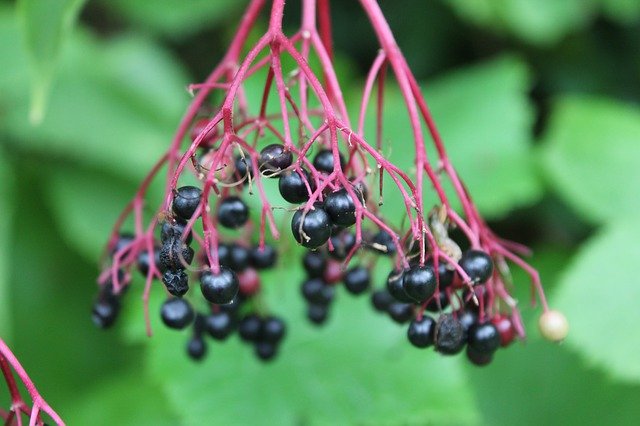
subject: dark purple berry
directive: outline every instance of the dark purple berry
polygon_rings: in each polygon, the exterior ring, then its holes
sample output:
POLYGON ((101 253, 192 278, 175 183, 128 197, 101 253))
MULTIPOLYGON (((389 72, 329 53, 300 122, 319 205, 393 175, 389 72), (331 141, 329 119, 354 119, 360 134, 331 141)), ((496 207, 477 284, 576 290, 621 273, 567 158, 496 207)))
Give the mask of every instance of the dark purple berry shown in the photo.
POLYGON ((118 316, 120 309, 120 302, 118 298, 113 297, 109 298, 101 298, 97 301, 95 303, 92 310, 92 322, 98 327, 104 329, 110 328, 115 322, 118 316))
MULTIPOLYGON (((333 172, 334 168, 334 162, 333 151, 326 149, 324 149, 319 151, 317 155, 314 157, 313 164, 318 171, 323 172, 329 174, 333 172)), ((342 169, 345 165, 345 160, 343 155, 339 152, 339 159, 342 169)))
POLYGON ((466 355, 470 362, 475 365, 480 367, 485 366, 491 363, 493 359, 493 353, 483 353, 479 352, 470 346, 467 346, 466 355))
POLYGON ((446 355, 451 355, 459 353, 465 347, 465 333, 462 324, 450 314, 443 314, 438 319, 435 329, 434 339, 436 351, 446 355))
POLYGON ((303 296, 309 303, 321 305, 328 305, 333 299, 335 290, 334 287, 327 284, 320 278, 313 278, 304 282, 301 289, 303 296))
POLYGON ((413 346, 420 348, 426 348, 434 343, 434 335, 436 323, 435 320, 427 315, 423 315, 422 319, 419 320, 415 319, 410 323, 407 334, 408 339, 413 346))
POLYGON ((279 343, 282 340, 286 333, 286 326, 284 322, 279 318, 273 316, 265 317, 262 323, 260 339, 263 341, 275 344, 279 343))
POLYGON ((249 250, 245 247, 238 244, 233 244, 230 246, 229 253, 228 264, 231 269, 237 272, 242 272, 249 266, 250 262, 250 254, 249 250))
POLYGON ((371 299, 372 304, 374 307, 374 309, 380 312, 387 312, 388 308, 390 304, 396 301, 387 290, 377 290, 372 294, 371 299))
POLYGON ((483 284, 490 278, 493 272, 493 263, 491 257, 485 252, 478 250, 467 250, 459 261, 460 266, 470 278, 474 284, 483 284))
POLYGON ((191 305, 187 300, 180 298, 173 298, 164 302, 161 308, 161 318, 163 322, 167 327, 180 330, 185 328, 193 322, 195 314, 191 305))
POLYGON ((355 234, 347 231, 344 231, 330 237, 330 241, 334 249, 329 251, 329 256, 337 260, 345 260, 355 246, 356 244, 356 239, 355 234))
POLYGON ((181 270, 168 270, 164 272, 162 280, 166 287, 169 293, 177 297, 181 297, 186 294, 189 288, 188 283, 188 277, 184 270, 180 269, 181 270))
POLYGON ((261 173, 274 178, 280 170, 281 171, 291 166, 293 159, 292 153, 290 151, 286 151, 283 145, 279 144, 271 144, 261 150, 259 160, 259 165, 261 173))
POLYGON ((255 246, 251 248, 250 253, 250 264, 256 269, 268 269, 274 267, 277 261, 278 254, 275 248, 271 245, 265 243, 264 247, 255 246))
MULTIPOLYGON (((163 244, 170 240, 181 239, 185 228, 187 223, 179 221, 175 221, 175 223, 171 223, 167 221, 162 224, 161 233, 161 241, 163 244)), ((193 233, 189 232, 184 241, 186 244, 190 244, 192 241, 192 234, 193 233)))
POLYGON ((317 206, 315 208, 306 212, 302 210, 296 211, 292 219, 291 229, 294 237, 299 243, 305 247, 313 249, 317 248, 326 243, 330 236, 331 228, 331 224, 329 216, 321 207, 317 206))
MULTIPOLYGON (((455 273, 448 263, 442 260, 439 260, 438 265, 438 273, 439 287, 441 290, 445 289, 450 286, 453 282, 454 277, 455 273)), ((429 259, 425 265, 435 270, 433 260, 429 259)))
POLYGON ((368 290, 370 283, 370 273, 368 269, 364 267, 360 266, 356 266, 349 269, 346 273, 344 277, 344 281, 345 287, 351 294, 358 295, 368 290))
POLYGON ((214 273, 210 271, 207 271, 203 273, 200 279, 201 283, 201 290, 204 296, 209 302, 221 305, 231 302, 238 292, 239 288, 239 282, 235 272, 222 266, 219 273, 214 273))
POLYGON ((351 226, 356 223, 356 219, 355 214, 356 210, 354 201, 347 191, 344 188, 329 194, 325 199, 324 208, 331 219, 331 223, 346 227, 351 226))
POLYGON ((459 314, 458 315, 458 320, 462 325, 466 336, 467 336, 470 328, 475 325, 478 321, 478 317, 476 312, 470 310, 466 310, 459 314))
POLYGON ((262 361, 269 361, 275 358, 277 354, 277 344, 270 342, 264 341, 260 341, 255 344, 254 348, 256 356, 262 361))
POLYGON ((435 293, 436 287, 436 279, 435 274, 432 268, 425 266, 414 266, 404 272, 403 277, 403 288, 407 295, 413 299, 421 303, 429 299, 435 293))
POLYGON ((282 197, 287 201, 291 203, 298 204, 307 201, 311 192, 315 191, 315 181, 310 178, 309 174, 306 170, 302 170, 302 173, 295 171, 286 172, 281 175, 279 179, 279 191, 282 197), (309 189, 306 188, 308 184, 309 189))
POLYGON ((500 347, 500 335, 496 327, 491 323, 487 322, 482 324, 473 324, 468 331, 467 343, 473 350, 475 352, 482 354, 492 354, 500 347))
POLYGON ((112 256, 121 251, 123 251, 123 255, 127 253, 130 249, 135 239, 134 235, 128 233, 124 233, 119 235, 117 240, 115 244, 110 253, 112 256))
POLYGON ((439 312, 445 309, 449 304, 449 299, 445 291, 440 291, 434 295, 428 303, 426 309, 431 312, 439 312))
POLYGON ((238 326, 238 333, 241 339, 248 342, 252 342, 257 341, 260 336, 261 332, 262 325, 262 321, 256 314, 250 314, 242 318, 238 326))
POLYGON ((236 229, 245 225, 249 217, 249 208, 239 197, 233 196, 228 196, 219 203, 217 217, 220 224, 226 228, 231 229, 236 229))
POLYGON ((307 317, 312 324, 321 325, 327 321, 329 313, 329 308, 327 305, 311 304, 307 308, 307 317))
POLYGON ((190 358, 196 361, 200 361, 205 357, 207 350, 206 344, 202 338, 197 336, 193 336, 188 342, 187 347, 187 352, 190 358))
POLYGON ((211 337, 217 340, 224 340, 234 331, 235 324, 232 316, 228 311, 221 311, 207 315, 205 322, 206 330, 211 337))
POLYGON ((248 182, 249 177, 253 177, 253 170, 250 158, 246 157, 237 156, 234 161, 235 171, 235 176, 238 180, 245 179, 245 182, 248 182))
POLYGON ((392 236, 385 231, 381 229, 374 237, 372 242, 371 247, 375 251, 387 256, 393 256, 397 252, 397 248, 392 236))
POLYGON ((391 296, 399 302, 408 303, 414 302, 414 300, 408 296, 404 289, 403 282, 403 275, 404 275, 402 271, 392 270, 389 274, 387 280, 387 290, 391 296))
POLYGON ((318 277, 322 277, 324 273, 327 261, 325 257, 322 253, 315 251, 308 251, 303 258, 303 265, 306 272, 309 277, 314 278, 318 277))
POLYGON ((175 214, 182 219, 189 220, 195 212, 200 204, 202 192, 199 188, 192 186, 185 186, 178 189, 177 190, 174 195, 172 209, 175 214))
POLYGON ((391 318, 397 323, 402 324, 410 321, 413 316, 413 308, 411 304, 398 302, 394 302, 389 305, 387 311, 391 318))
MULTIPOLYGON (((148 275, 151 264, 149 260, 149 251, 145 249, 139 253, 137 260, 138 271, 145 277, 148 275)), ((155 268, 161 271, 164 269, 161 267, 160 256, 160 252, 161 248, 157 246, 154 246, 153 251, 155 268)))

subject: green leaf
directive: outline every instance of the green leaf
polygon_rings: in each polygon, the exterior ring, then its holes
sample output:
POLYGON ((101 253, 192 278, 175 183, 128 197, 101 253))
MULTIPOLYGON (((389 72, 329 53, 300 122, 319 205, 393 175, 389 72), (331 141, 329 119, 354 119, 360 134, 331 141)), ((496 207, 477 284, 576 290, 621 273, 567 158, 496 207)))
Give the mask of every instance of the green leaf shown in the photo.
POLYGON ((30 65, 31 81, 31 97, 30 118, 31 122, 37 124, 41 122, 45 114, 48 97, 61 50, 69 35, 81 8, 86 0, 50 0, 46 1, 34 0, 18 0, 18 8, 24 32, 24 37, 30 65))
MULTIPOLYGON (((3 151, 2 146, 0 146, 0 212, 2 212, 2 220, 0 220, 0 301, 5 301, 9 300, 9 275, 11 244, 11 231, 13 220, 14 205, 13 200, 13 176, 12 169, 3 151)), ((6 339, 10 338, 11 322, 10 303, 0 303, 0 336, 6 339)))
POLYGON ((244 6, 246 2, 240 2, 233 0, 157 0, 153 2, 124 0, 109 0, 107 4, 133 23, 145 27, 150 30, 164 35, 179 38, 184 37, 211 26, 225 19, 244 6))
POLYGON ((578 0, 536 0, 445 0, 461 17, 495 32, 510 34, 531 44, 546 45, 557 42, 564 36, 588 23, 595 12, 596 8, 592 1, 578 0))
POLYGON ((640 17, 640 2, 633 0, 599 0, 605 13, 605 14, 623 24, 631 24, 640 17))
MULTIPOLYGON (((533 111, 527 97, 530 84, 528 71, 524 63, 511 57, 504 57, 455 72, 430 83, 423 84, 425 98, 429 105, 453 165, 468 188, 470 193, 483 215, 490 217, 500 217, 516 207, 533 203, 543 194, 531 155, 530 136, 533 119, 533 111)), ((386 115, 384 133, 391 146, 385 153, 389 152, 389 159, 404 170, 412 171, 414 158, 413 136, 409 125, 403 100, 397 90, 389 90, 387 97, 386 115)), ((397 217, 400 212, 395 206, 401 205, 400 195, 389 181, 384 194, 386 205, 391 206, 390 217, 397 217)), ((436 167, 435 155, 429 135, 425 134, 431 164, 436 167)), ((437 202, 431 185, 426 185, 425 202, 437 202)), ((447 179, 442 178, 451 200, 454 194, 447 179)), ((369 137, 372 141, 375 134, 369 132, 369 137)))
MULTIPOLYGON (((351 424, 470 424, 476 421, 477 413, 460 368, 459 360, 439 356, 431 350, 419 351, 406 343, 406 328, 392 324, 390 320, 372 312, 367 297, 356 299, 343 293, 339 294, 328 325, 318 330, 307 323, 302 302, 297 290, 301 276, 297 267, 267 273, 262 276, 267 302, 273 313, 284 317, 288 325, 287 335, 276 360, 268 364, 258 363, 251 346, 240 343, 235 336, 223 344, 208 339, 208 358, 201 364, 194 364, 186 358, 185 347, 191 332, 178 333, 160 325, 156 314, 152 314, 155 336, 149 340, 149 364, 153 376, 159 380, 173 405, 184 413, 185 424, 279 424, 283 425, 344 423, 351 424)), ((196 283, 189 294, 196 305, 202 301, 196 283)), ((159 300, 151 303, 151 313, 159 312, 159 300)), ((300 257, 297 251, 281 258, 300 257)))
POLYGON ((541 163, 552 187, 584 217, 595 222, 610 221, 622 216, 635 214, 640 207, 640 199, 635 183, 640 181, 640 145, 637 138, 640 133, 640 112, 637 108, 612 100, 584 97, 573 96, 560 99, 555 105, 541 151, 541 163))
POLYGON ((573 263, 565 272, 557 292, 552 299, 554 307, 564 312, 570 323, 570 332, 565 342, 592 365, 597 366, 619 381, 640 383, 640 360, 637 355, 640 332, 634 325, 640 323, 640 311, 637 307, 637 302, 640 297, 640 288, 637 284, 637 264, 640 257, 640 227, 635 217, 634 220, 616 222, 608 226, 598 235, 586 243, 573 263))

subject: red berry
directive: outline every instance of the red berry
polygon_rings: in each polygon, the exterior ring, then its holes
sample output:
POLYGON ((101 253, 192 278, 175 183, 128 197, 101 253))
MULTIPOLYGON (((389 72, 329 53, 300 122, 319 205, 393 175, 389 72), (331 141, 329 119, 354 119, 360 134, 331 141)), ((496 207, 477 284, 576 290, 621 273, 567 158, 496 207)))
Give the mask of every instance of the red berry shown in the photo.
POLYGON ((510 318, 506 316, 500 315, 496 315, 491 321, 498 331, 500 335, 500 345, 503 347, 510 345, 515 338, 515 330, 512 323, 510 318))

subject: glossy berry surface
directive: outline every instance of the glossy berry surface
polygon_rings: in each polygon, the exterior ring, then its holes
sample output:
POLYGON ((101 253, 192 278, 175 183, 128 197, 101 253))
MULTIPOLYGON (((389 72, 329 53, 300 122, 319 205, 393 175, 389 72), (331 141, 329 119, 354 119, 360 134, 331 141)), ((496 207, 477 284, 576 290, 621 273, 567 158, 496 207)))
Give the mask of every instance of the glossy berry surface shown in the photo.
POLYGON ((92 311, 92 322, 98 327, 104 329, 110 328, 115 322, 118 316, 120 309, 120 303, 118 299, 114 298, 106 298, 97 301, 94 305, 92 311))
POLYGON ((347 231, 342 231, 330 237, 330 241, 334 249, 329 251, 329 256, 337 260, 345 260, 351 252, 356 244, 356 239, 355 234, 347 231))
POLYGON ((188 277, 184 270, 168 270, 163 273, 162 280, 169 293, 176 297, 180 297, 187 293, 189 288, 188 283, 188 277))
POLYGON ((426 309, 431 312, 438 312, 445 309, 449 306, 449 299, 445 291, 440 291, 435 294, 427 304, 426 309))
POLYGON ((386 312, 390 304, 396 301, 391 295, 388 291, 383 289, 384 290, 378 290, 372 293, 371 298, 371 302, 375 310, 381 312, 386 312))
POLYGON ((509 317, 501 315, 498 315, 491 319, 491 321, 498 331, 500 335, 500 346, 505 347, 511 344, 515 338, 516 334, 512 323, 509 317))
POLYGON ((475 324, 469 328, 467 340, 469 346, 476 352, 482 354, 491 354, 497 350, 500 345, 500 335, 496 327, 491 323, 484 323, 482 324, 475 324))
POLYGON ((274 267, 277 261, 278 254, 274 246, 265 243, 264 247, 255 246, 250 249, 250 264, 256 269, 268 269, 274 267))
POLYGON ((462 324, 450 314, 444 314, 439 317, 435 327, 434 340, 436 351, 446 355, 451 355, 459 353, 465 347, 465 333, 462 324))
POLYGON ((377 252, 387 256, 393 256, 397 252, 397 248, 390 234, 383 230, 382 230, 375 234, 372 241, 371 248, 377 252))
POLYGON ((245 225, 249 217, 249 208, 239 197, 233 196, 229 196, 221 201, 218 208, 217 218, 219 223, 226 228, 231 229, 235 229, 245 225))
POLYGON ((302 173, 295 171, 285 172, 280 176, 278 185, 281 196, 287 201, 291 203, 298 204, 306 201, 309 199, 309 195, 315 190, 315 182, 310 177, 307 171, 303 170, 302 173), (307 187, 308 184, 309 190, 307 187))
POLYGON ((326 196, 324 207, 331 219, 331 223, 346 227, 352 226, 356 221, 355 212, 356 210, 354 201, 347 191, 343 188, 326 196))
MULTIPOLYGON (((323 149, 318 152, 314 158, 313 163, 314 167, 320 172, 326 173, 328 174, 333 172, 334 168, 334 161, 333 152, 327 149, 323 149)), ((345 160, 343 155, 339 152, 339 159, 342 169, 345 165, 345 160)))
POLYGON ((207 348, 206 344, 202 338, 198 336, 195 336, 189 340, 187 344, 187 353, 192 360, 199 361, 201 360, 206 356, 207 348))
POLYGON ((402 324, 408 322, 413 316, 413 309, 411 304, 398 302, 394 302, 389 305, 387 311, 390 317, 397 323, 402 324))
POLYGON ((367 268, 360 266, 356 266, 349 269, 346 273, 344 277, 344 281, 345 287, 349 293, 356 295, 362 294, 369 289, 371 279, 369 270, 367 268))
POLYGON ((194 214, 200 203, 202 192, 199 188, 192 186, 185 186, 180 188, 175 192, 173 200, 172 208, 175 215, 184 220, 189 220, 194 214))
POLYGON ((470 278, 474 284, 483 284, 490 278, 493 272, 493 262, 490 256, 485 252, 478 250, 467 250, 463 255, 459 262, 460 266, 470 278))
POLYGON ((205 327, 208 334, 213 338, 217 340, 224 340, 233 332, 235 325, 232 315, 228 312, 224 311, 220 311, 208 315, 205 320, 205 327))
POLYGON ((217 304, 225 304, 231 302, 238 292, 239 290, 239 283, 236 274, 231 270, 222 266, 219 273, 214 273, 210 271, 204 272, 201 277, 201 285, 200 285, 202 293, 209 302, 217 304))
POLYGON ((404 289, 403 282, 403 272, 396 271, 392 271, 388 276, 387 280, 387 284, 386 288, 390 295, 399 302, 410 303, 414 300, 408 296, 404 289))
POLYGON ((466 310, 460 313, 459 313, 457 317, 459 322, 462 324, 466 337, 470 328, 475 325, 478 321, 478 316, 476 312, 471 310, 466 310))
POLYGON ((279 144, 271 144, 261 150, 259 158, 259 165, 261 173, 267 176, 276 176, 278 172, 283 170, 291 166, 293 159, 292 153, 290 151, 286 151, 283 145, 279 144))
MULTIPOLYGON (((445 289, 450 286, 453 282, 455 274, 454 270, 450 266, 449 264, 442 260, 439 260, 438 265, 438 277, 440 289, 445 289)), ((434 264, 433 260, 431 259, 424 264, 431 268, 435 271, 434 264)))
POLYGON ((315 249, 326 243, 330 236, 331 230, 331 224, 329 216, 321 207, 317 206, 315 208, 306 212, 302 210, 296 211, 292 219, 291 228, 293 235, 297 242, 305 247, 315 249))
POLYGON ((322 277, 327 263, 326 257, 322 253, 315 251, 309 251, 304 255, 303 260, 303 266, 308 276, 312 278, 318 277, 322 277))
POLYGON ((413 346, 420 348, 425 348, 432 345, 434 342, 434 336, 436 323, 434 319, 427 315, 423 315, 423 317, 419 320, 416 319, 411 322, 408 329, 407 334, 408 339, 413 346))
POLYGON ((184 299, 178 298, 173 298, 164 302, 161 308, 160 315, 163 322, 167 327, 180 330, 185 328, 191 324, 196 316, 190 303, 184 299))
POLYGON ((436 277, 433 269, 427 266, 414 266, 404 272, 402 285, 404 290, 407 295, 416 301, 421 302, 425 301, 431 297, 436 292, 436 277))

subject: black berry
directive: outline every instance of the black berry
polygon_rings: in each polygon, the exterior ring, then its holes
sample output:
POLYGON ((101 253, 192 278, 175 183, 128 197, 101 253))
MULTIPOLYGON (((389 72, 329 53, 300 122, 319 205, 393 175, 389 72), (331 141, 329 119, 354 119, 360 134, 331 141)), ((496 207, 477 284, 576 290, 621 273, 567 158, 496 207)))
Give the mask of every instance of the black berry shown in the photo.
POLYGON ((459 353, 464 348, 465 342, 465 333, 462 324, 450 314, 442 314, 439 318, 436 324, 434 337, 435 347, 438 352, 447 355, 451 355, 459 353))
POLYGON ((162 280, 166 287, 169 293, 176 297, 180 297, 187 293, 189 288, 188 283, 188 277, 184 270, 168 270, 164 272, 162 280))
POLYGON ((470 278, 474 284, 481 284, 486 282, 491 276, 493 272, 493 263, 491 257, 485 252, 478 250, 468 250, 463 255, 459 262, 460 266, 470 278))
POLYGON ((377 290, 372 294, 371 299, 372 304, 375 310, 382 312, 386 312, 390 304, 396 301, 387 290, 377 290))
POLYGON ((249 208, 239 197, 233 196, 229 196, 221 201, 218 207, 217 217, 220 224, 225 227, 231 229, 236 229, 244 225, 247 221, 249 217, 249 208))
POLYGON ((191 305, 187 300, 179 298, 173 298, 164 302, 161 308, 161 319, 166 326, 173 329, 183 329, 190 325, 194 321, 195 314, 191 305))
POLYGON ((426 309, 431 312, 438 312, 445 309, 449 304, 449 299, 445 291, 440 291, 434 295, 428 303, 426 309))
POLYGON ((389 256, 393 256, 397 252, 397 248, 395 244, 391 235, 385 231, 381 230, 374 236, 372 241, 371 248, 376 251, 384 255, 389 256))
MULTIPOLYGON (((334 168, 334 159, 332 150, 323 149, 316 155, 313 161, 313 165, 318 171, 323 172, 329 174, 333 172, 334 168)), ((342 154, 339 152, 339 159, 342 169, 345 165, 345 160, 342 154)))
POLYGON ((189 220, 194 214, 200 203, 202 192, 199 188, 192 186, 185 186, 180 188, 175 192, 172 207, 175 214, 179 217, 185 220, 189 220))
MULTIPOLYGON (((184 232, 186 226, 186 222, 176 221, 172 223, 168 221, 162 224, 161 233, 161 241, 163 244, 170 240, 181 239, 184 232)), ((192 234, 193 233, 189 232, 184 241, 186 244, 190 244, 192 240, 192 234)))
MULTIPOLYGON (((455 275, 454 271, 449 264, 442 260, 439 260, 438 265, 438 273, 439 287, 441 290, 445 289, 450 286, 453 282, 454 276, 455 275)), ((433 261, 434 260, 430 259, 426 262, 426 266, 428 266, 435 270, 433 261)))
POLYGON ((307 317, 313 324, 320 325, 324 324, 327 321, 329 313, 329 308, 327 305, 311 304, 307 308, 307 317))
POLYGON ((247 157, 244 158, 240 156, 237 156, 234 161, 235 171, 235 177, 240 180, 244 178, 246 183, 249 179, 249 177, 253 177, 253 169, 251 164, 251 160, 247 157))
POLYGON ((485 366, 491 363, 493 359, 493 353, 483 353, 479 352, 470 346, 467 346, 466 353, 467 357, 471 363, 477 366, 485 366))
MULTIPOLYGON (((145 249, 138 254, 137 263, 138 269, 145 278, 149 272, 151 264, 150 260, 149 251, 145 249)), ((164 270, 161 266, 160 257, 160 252, 161 248, 158 246, 154 246, 153 251, 155 268, 158 270, 164 270)))
POLYGON ((291 166, 293 159, 292 153, 290 151, 286 151, 283 145, 277 144, 272 144, 262 149, 260 153, 259 162, 260 171, 265 175, 274 177, 279 172, 291 166))
POLYGON ((331 222, 338 225, 346 227, 352 226, 356 221, 355 212, 356 210, 354 202, 352 198, 344 188, 327 195, 324 203, 324 207, 331 219, 331 222))
POLYGON ((265 243, 264 247, 255 246, 251 248, 250 253, 250 261, 251 265, 256 269, 268 269, 274 267, 277 261, 277 252, 275 248, 271 245, 265 243))
POLYGON ((294 171, 287 172, 281 175, 279 179, 279 191, 282 197, 288 202, 297 204, 307 201, 309 198, 310 193, 306 186, 309 185, 311 192, 315 191, 315 184, 314 180, 310 178, 309 174, 305 169, 302 172, 294 171))
POLYGON ((370 283, 370 273, 368 269, 361 266, 357 266, 349 269, 346 273, 344 277, 344 281, 345 287, 349 292, 355 295, 358 295, 368 290, 370 283))
POLYGON ((229 312, 221 310, 221 311, 208 315, 206 318, 205 326, 208 333, 211 337, 217 340, 224 340, 233 332, 235 324, 232 316, 229 312))
POLYGON ((260 341, 255 344, 254 348, 256 356, 263 361, 269 361, 274 359, 277 354, 277 344, 265 341, 260 341))
POLYGON ((433 269, 427 266, 414 266, 404 272, 402 285, 407 295, 418 302, 423 302, 430 298, 435 293, 436 287, 436 278, 433 269))
POLYGON ((314 251, 308 251, 303 258, 303 265, 306 272, 309 277, 322 277, 324 273, 327 261, 325 257, 322 253, 314 251))
POLYGON ((402 324, 408 322, 413 316, 413 309, 411 304, 398 302, 395 302, 390 304, 387 310, 391 318, 397 323, 402 324))
POLYGON ((202 338, 198 336, 195 336, 189 340, 187 346, 187 352, 190 358, 196 361, 202 360, 206 354, 207 350, 206 344, 202 338))
POLYGON ((119 235, 117 240, 110 253, 112 256, 121 251, 123 255, 127 253, 130 249, 135 239, 134 235, 128 233, 124 233, 119 235))
POLYGON ((237 272, 242 272, 249 266, 250 262, 250 254, 249 249, 243 246, 234 243, 229 247, 229 251, 228 264, 230 268, 237 272))
POLYGON ((334 249, 329 251, 329 255, 333 258, 337 260, 345 260, 349 254, 356 244, 356 239, 355 234, 347 231, 344 231, 330 237, 330 241, 334 249))
POLYGON ((335 291, 333 286, 331 286, 326 283, 320 278, 313 278, 304 282, 301 289, 303 297, 310 303, 320 305, 328 305, 333 299, 335 291))
POLYGON ((262 322, 261 333, 260 337, 262 341, 269 342, 275 344, 279 343, 282 340, 286 333, 286 326, 284 322, 279 318, 273 316, 265 317, 262 322))
POLYGON ((330 236, 331 230, 331 224, 329 216, 321 207, 315 205, 315 208, 306 212, 302 210, 296 211, 292 219, 291 227, 294 238, 302 245, 308 248, 314 249, 326 243, 330 236))
POLYGON ((434 343, 434 336, 436 323, 433 318, 432 318, 427 315, 423 315, 422 319, 419 320, 415 319, 410 323, 407 334, 408 339, 413 346, 420 348, 426 348, 434 343))
POLYGON ((257 340, 260 336, 262 325, 262 321, 256 314, 250 314, 242 318, 238 326, 238 333, 241 339, 248 342, 252 342, 257 340))
POLYGON ((203 273, 200 279, 201 283, 201 290, 204 296, 209 302, 217 304, 225 304, 231 302, 238 292, 239 288, 239 282, 235 273, 231 270, 222 266, 219 273, 214 273, 210 271, 207 271, 203 273))
POLYGON ((115 322, 118 316, 120 309, 120 301, 116 298, 102 298, 94 304, 92 311, 92 322, 98 327, 104 329, 110 328, 115 322))
POLYGON ((482 354, 491 354, 495 352, 500 345, 500 335, 496 327, 490 323, 485 323, 481 324, 473 324, 468 331, 468 336, 467 341, 469 346, 476 352, 482 354))
POLYGON ((392 270, 388 276, 387 281, 387 290, 391 296, 398 301, 405 303, 410 303, 414 301, 408 296, 404 289, 403 282, 403 272, 401 271, 392 270))

